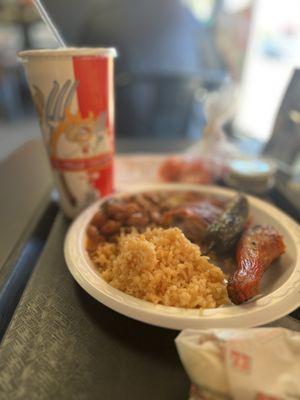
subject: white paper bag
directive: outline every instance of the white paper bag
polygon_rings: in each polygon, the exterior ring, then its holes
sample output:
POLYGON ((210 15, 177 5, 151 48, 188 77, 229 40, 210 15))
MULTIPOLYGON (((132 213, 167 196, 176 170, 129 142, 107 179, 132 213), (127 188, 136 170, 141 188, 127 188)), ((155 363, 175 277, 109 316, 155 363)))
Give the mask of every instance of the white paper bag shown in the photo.
POLYGON ((183 365, 192 382, 191 400, 207 399, 212 400, 230 399, 237 400, 273 400, 300 399, 300 333, 281 328, 254 328, 256 329, 234 330, 219 329, 211 330, 184 330, 176 339, 176 346, 183 365))

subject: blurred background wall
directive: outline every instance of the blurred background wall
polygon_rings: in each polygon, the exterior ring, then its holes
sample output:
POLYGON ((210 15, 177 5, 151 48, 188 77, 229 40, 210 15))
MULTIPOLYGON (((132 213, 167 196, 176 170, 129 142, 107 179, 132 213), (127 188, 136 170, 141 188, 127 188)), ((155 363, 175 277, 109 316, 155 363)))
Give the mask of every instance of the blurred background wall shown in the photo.
MULTIPOLYGON (((276 113, 290 75, 300 56, 300 19, 297 12, 300 0, 176 0, 65 0, 44 0, 68 44, 98 46, 116 46, 119 54, 116 66, 116 81, 117 137, 163 137, 173 139, 186 138, 199 139, 206 119, 203 114, 203 102, 207 92, 218 89, 223 83, 234 82, 240 89, 239 107, 230 133, 234 135, 245 135, 266 142, 271 134, 276 113)), ((32 48, 55 48, 56 44, 29 0, 0 0, 0 158, 29 138, 39 135, 36 119, 22 68, 16 57, 16 51, 32 48)))

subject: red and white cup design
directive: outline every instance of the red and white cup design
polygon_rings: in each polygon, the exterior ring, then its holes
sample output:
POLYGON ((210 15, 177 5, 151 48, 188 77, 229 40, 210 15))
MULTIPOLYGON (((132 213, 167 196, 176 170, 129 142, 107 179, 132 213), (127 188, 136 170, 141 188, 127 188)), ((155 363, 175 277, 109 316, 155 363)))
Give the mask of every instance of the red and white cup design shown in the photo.
POLYGON ((93 201, 98 198, 110 194, 114 188, 113 169, 114 145, 114 59, 116 52, 114 48, 94 49, 66 48, 68 49, 24 51, 19 54, 23 62, 28 80, 33 101, 39 115, 41 128, 53 171, 56 184, 60 194, 60 203, 66 215, 72 218, 93 201))

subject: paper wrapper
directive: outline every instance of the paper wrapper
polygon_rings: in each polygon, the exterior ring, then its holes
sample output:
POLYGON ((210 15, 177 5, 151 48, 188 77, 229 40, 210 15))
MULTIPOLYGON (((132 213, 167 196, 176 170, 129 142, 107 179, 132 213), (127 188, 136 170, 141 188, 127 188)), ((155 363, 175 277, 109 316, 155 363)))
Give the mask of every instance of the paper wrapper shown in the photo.
POLYGON ((226 330, 222 329, 208 330, 183 330, 176 339, 176 345, 181 360, 192 383, 190 400, 208 399, 213 400, 273 400, 300 399, 300 333, 281 328, 256 328, 241 330, 226 330))

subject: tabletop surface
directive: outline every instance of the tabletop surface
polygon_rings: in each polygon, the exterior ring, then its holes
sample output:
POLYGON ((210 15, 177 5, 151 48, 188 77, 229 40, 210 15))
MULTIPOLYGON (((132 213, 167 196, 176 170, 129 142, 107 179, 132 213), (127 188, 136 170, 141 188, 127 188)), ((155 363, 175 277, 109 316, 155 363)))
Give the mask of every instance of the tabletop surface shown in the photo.
POLYGON ((41 234, 44 238, 47 230, 45 224, 49 230, 53 216, 53 208, 49 202, 50 194, 52 190, 52 177, 44 148, 41 142, 32 140, 26 143, 4 160, 0 162, 0 182, 1 186, 0 197, 0 274, 0 336, 1 338, 9 322, 40 252, 41 248, 41 234))
POLYGON ((16 242, 21 236, 26 225, 28 225, 32 218, 36 217, 36 212, 40 205, 45 202, 45 197, 49 198, 49 193, 52 186, 52 180, 45 150, 41 142, 33 140, 27 143, 0 163, 0 180, 1 184, 0 199, 0 222, 0 235, 1 239, 0 244, 0 267, 4 264, 12 251, 16 242))
MULTIPOLYGON (((180 399, 187 398, 189 382, 178 358, 174 342, 178 332, 147 325, 120 315, 97 302, 81 289, 68 272, 63 255, 63 243, 69 223, 59 211, 51 227, 51 231, 44 241, 43 250, 37 261, 30 267, 34 270, 2 340, 0 351, 0 398, 11 399, 121 399, 180 399)), ((35 183, 27 177, 22 188, 25 197, 24 214, 16 214, 22 223, 13 222, 10 237, 1 248, 3 260, 15 249, 19 238, 28 236, 28 221, 32 220, 35 214, 34 210, 45 210, 51 201, 48 191, 52 181, 39 145, 30 145, 34 162, 31 173, 35 183), (26 193, 26 186, 39 195, 31 205, 30 193, 26 193)), ((9 206, 9 197, 6 195, 6 203, 10 208, 10 218, 2 211, 7 225, 21 203, 20 192, 16 192, 16 197, 9 206)), ((286 317, 271 324, 300 331, 300 322, 292 318, 286 317)), ((21 162, 18 170, 20 176, 23 166, 21 162)), ((8 176, 2 171, 0 166, 0 176, 8 176)), ((3 236, 6 227, 1 227, 3 236)), ((18 189, 12 188, 10 194, 18 189)))

